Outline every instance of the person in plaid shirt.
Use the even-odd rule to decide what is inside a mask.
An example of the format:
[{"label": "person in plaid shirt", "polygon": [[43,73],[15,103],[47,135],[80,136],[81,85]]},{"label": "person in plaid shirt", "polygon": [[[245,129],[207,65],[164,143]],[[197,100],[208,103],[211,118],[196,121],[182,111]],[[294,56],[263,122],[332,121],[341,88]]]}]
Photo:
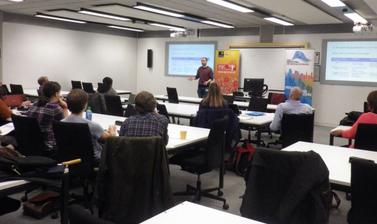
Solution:
[{"label": "person in plaid shirt", "polygon": [[121,127],[119,135],[122,136],[136,137],[140,137],[161,136],[166,145],[168,141],[167,129],[169,121],[165,116],[158,114],[155,110],[157,103],[153,95],[146,91],[142,91],[136,95],[135,100],[135,108],[138,113],[137,115],[132,116],[125,120]]},{"label": "person in plaid shirt", "polygon": [[55,139],[53,133],[52,125],[53,121],[59,121],[68,115],[67,103],[63,101],[60,95],[61,86],[56,82],[48,82],[43,85],[42,91],[43,95],[39,99],[39,100],[30,107],[26,113],[26,116],[36,118],[38,122],[44,138],[47,149],[46,155],[53,155],[56,150],[56,146]]}]

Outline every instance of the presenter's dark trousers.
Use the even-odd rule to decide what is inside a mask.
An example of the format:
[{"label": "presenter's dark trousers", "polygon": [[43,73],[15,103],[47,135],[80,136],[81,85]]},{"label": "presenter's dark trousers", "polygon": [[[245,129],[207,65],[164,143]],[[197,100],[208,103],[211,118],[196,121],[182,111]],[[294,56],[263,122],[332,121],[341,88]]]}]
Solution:
[{"label": "presenter's dark trousers", "polygon": [[208,91],[208,87],[204,86],[198,86],[197,93],[199,98],[203,98],[207,95]]}]

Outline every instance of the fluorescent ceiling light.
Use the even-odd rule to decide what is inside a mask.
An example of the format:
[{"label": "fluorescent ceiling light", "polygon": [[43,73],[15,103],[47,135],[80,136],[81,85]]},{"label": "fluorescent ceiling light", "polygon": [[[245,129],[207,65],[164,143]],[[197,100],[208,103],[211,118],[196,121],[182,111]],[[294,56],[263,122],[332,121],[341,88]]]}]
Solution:
[{"label": "fluorescent ceiling light", "polygon": [[346,13],[343,15],[347,16],[350,19],[355,23],[367,24],[369,22],[357,13]]},{"label": "fluorescent ceiling light", "polygon": [[37,17],[43,18],[56,20],[70,22],[74,23],[78,23],[83,24],[87,22],[78,20],[70,19],[59,17],[46,15],[40,14],[34,15]]},{"label": "fluorescent ceiling light", "polygon": [[209,20],[202,20],[199,22],[203,23],[216,26],[226,28],[234,28],[234,26],[230,25],[217,22]]},{"label": "fluorescent ceiling light", "polygon": [[274,17],[267,17],[263,19],[270,21],[271,22],[272,22],[285,26],[293,26],[294,24],[288,22]]},{"label": "fluorescent ceiling light", "polygon": [[185,17],[185,15],[178,13],[165,10],[149,6],[145,5],[137,5],[132,8],[134,8],[146,11],[152,12],[169,16],[176,17]]},{"label": "fluorescent ceiling light", "polygon": [[124,17],[118,16],[102,13],[94,12],[95,11],[84,10],[80,10],[79,13],[89,15],[101,17],[117,20],[126,21],[130,21],[130,19]]},{"label": "fluorescent ceiling light", "polygon": [[8,1],[15,2],[23,2],[25,0],[10,0]]},{"label": "fluorescent ceiling light", "polygon": [[234,10],[244,13],[250,13],[255,11],[248,8],[232,2],[223,0],[208,0],[206,1],[225,7]]},{"label": "fluorescent ceiling light", "polygon": [[107,27],[111,28],[125,30],[137,32],[143,32],[145,31],[141,29],[131,28],[119,26],[110,25]]},{"label": "fluorescent ceiling light", "polygon": [[168,28],[172,31],[186,31],[186,29],[179,27],[177,27],[169,25],[157,23],[147,23],[150,25],[161,27]]},{"label": "fluorescent ceiling light", "polygon": [[342,1],[338,0],[320,0],[325,3],[331,7],[342,7],[346,6]]}]

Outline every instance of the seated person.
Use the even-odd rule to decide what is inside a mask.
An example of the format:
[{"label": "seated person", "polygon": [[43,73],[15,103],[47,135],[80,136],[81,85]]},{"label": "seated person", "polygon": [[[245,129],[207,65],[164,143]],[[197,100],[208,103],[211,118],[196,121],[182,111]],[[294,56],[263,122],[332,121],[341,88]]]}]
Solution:
[{"label": "seated person", "polygon": [[225,99],[224,99],[220,88],[216,82],[212,81],[209,86],[208,93],[206,97],[202,100],[199,106],[199,109],[204,108],[225,108],[227,107]]},{"label": "seated person", "polygon": [[48,82],[48,77],[46,76],[40,76],[42,77],[38,78],[38,81],[39,87],[37,91],[38,92],[38,96],[40,96],[42,93],[42,89],[44,84]]},{"label": "seated person", "polygon": [[270,129],[273,131],[280,131],[283,114],[309,114],[313,113],[313,109],[310,105],[299,102],[302,95],[302,91],[299,87],[295,87],[290,90],[290,92],[289,99],[285,102],[278,105],[275,112],[274,118],[271,124],[270,125]]},{"label": "seated person", "polygon": [[103,89],[102,90],[98,90],[101,92],[98,92],[104,94],[109,95],[118,95],[116,91],[112,88],[113,80],[109,77],[104,77],[102,81],[103,85]]},{"label": "seated person", "polygon": [[103,140],[111,136],[116,136],[116,129],[115,125],[110,126],[105,132],[102,127],[97,123],[83,118],[83,113],[85,112],[88,102],[88,94],[84,90],[80,89],[74,89],[67,95],[67,102],[68,108],[71,113],[70,115],[62,120],[63,122],[82,123],[87,123],[90,131],[93,138],[93,145],[94,155],[96,159],[100,159],[102,147],[98,140]]},{"label": "seated person", "polygon": [[136,95],[134,103],[137,114],[132,116],[125,120],[121,127],[119,135],[121,136],[138,137],[161,136],[165,144],[169,143],[168,142],[168,136],[167,129],[169,121],[165,116],[159,114],[155,111],[157,103],[153,95],[146,91],[142,91]]},{"label": "seated person", "polygon": [[54,154],[56,150],[56,144],[55,139],[53,134],[52,125],[53,121],[59,121],[68,115],[67,103],[63,101],[60,94],[61,86],[56,82],[48,82],[43,85],[42,94],[37,102],[36,102],[30,107],[26,113],[26,116],[36,118],[39,123],[40,128],[44,136],[46,147],[47,145],[48,151],[46,154],[48,157]]},{"label": "seated person", "polygon": [[367,100],[368,108],[370,112],[364,113],[360,116],[352,126],[350,129],[346,130],[335,130],[331,132],[331,135],[338,136],[340,136],[344,138],[354,139],[356,135],[357,128],[359,123],[368,124],[377,124],[377,91],[374,91],[370,92],[367,98]]}]

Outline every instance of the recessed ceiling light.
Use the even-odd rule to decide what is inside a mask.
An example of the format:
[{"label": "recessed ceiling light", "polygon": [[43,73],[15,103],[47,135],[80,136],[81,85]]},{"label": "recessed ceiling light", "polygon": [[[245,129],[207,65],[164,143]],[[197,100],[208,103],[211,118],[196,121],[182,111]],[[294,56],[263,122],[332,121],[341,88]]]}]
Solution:
[{"label": "recessed ceiling light", "polygon": [[367,24],[368,22],[368,21],[357,13],[345,13],[344,15],[348,17],[350,19],[355,23]]},{"label": "recessed ceiling light", "polygon": [[176,12],[165,10],[160,8],[147,5],[143,4],[139,4],[135,6],[132,7],[134,8],[146,11],[152,12],[169,16],[176,17],[185,17],[185,15]]},{"label": "recessed ceiling light", "polygon": [[63,21],[69,22],[82,24],[86,23],[85,21],[70,19],[65,18],[61,17],[51,16],[42,14],[38,14],[34,16],[37,17],[49,19]]},{"label": "recessed ceiling light", "polygon": [[23,2],[25,0],[9,0],[7,1],[16,2]]},{"label": "recessed ceiling light", "polygon": [[342,7],[346,6],[345,3],[341,2],[343,1],[337,0],[320,0],[325,3],[331,7]]},{"label": "recessed ceiling light", "polygon": [[267,17],[263,19],[270,21],[271,22],[272,22],[285,26],[293,26],[294,24],[288,22],[274,17]]},{"label": "recessed ceiling light", "polygon": [[89,15],[101,17],[117,20],[124,21],[130,21],[130,19],[125,17],[117,16],[109,14],[96,12],[90,10],[86,10],[84,9],[77,12],[79,13]]},{"label": "recessed ceiling light", "polygon": [[140,29],[126,27],[120,26],[109,25],[108,27],[111,28],[125,30],[137,32],[144,32],[144,30]]},{"label": "recessed ceiling light", "polygon": [[244,13],[250,13],[255,11],[251,9],[241,5],[234,3],[230,1],[222,0],[208,0],[206,1],[225,7],[234,10]]},{"label": "recessed ceiling light", "polygon": [[207,24],[216,26],[226,28],[234,28],[234,26],[226,24],[225,24],[218,22],[210,20],[201,20],[201,22]]},{"label": "recessed ceiling light", "polygon": [[167,28],[171,30],[172,31],[186,31],[186,29],[179,27],[169,25],[157,23],[147,23],[150,25],[161,27]]}]

